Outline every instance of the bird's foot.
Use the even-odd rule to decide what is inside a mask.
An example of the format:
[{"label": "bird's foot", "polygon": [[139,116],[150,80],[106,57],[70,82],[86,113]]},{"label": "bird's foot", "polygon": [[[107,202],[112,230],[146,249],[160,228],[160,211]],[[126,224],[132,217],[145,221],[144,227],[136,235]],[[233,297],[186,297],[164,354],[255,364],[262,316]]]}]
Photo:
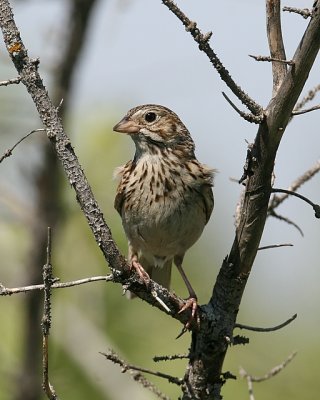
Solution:
[{"label": "bird's foot", "polygon": [[136,273],[138,274],[140,278],[146,286],[148,286],[150,281],[150,277],[146,271],[144,269],[140,263],[136,260],[132,260],[130,270],[135,269]]},{"label": "bird's foot", "polygon": [[189,329],[192,323],[195,321],[199,329],[200,325],[200,318],[198,310],[198,306],[197,297],[195,296],[190,296],[186,301],[185,303],[179,311],[179,314],[188,309],[191,309],[191,316],[187,323],[185,325],[183,330],[185,331]]}]

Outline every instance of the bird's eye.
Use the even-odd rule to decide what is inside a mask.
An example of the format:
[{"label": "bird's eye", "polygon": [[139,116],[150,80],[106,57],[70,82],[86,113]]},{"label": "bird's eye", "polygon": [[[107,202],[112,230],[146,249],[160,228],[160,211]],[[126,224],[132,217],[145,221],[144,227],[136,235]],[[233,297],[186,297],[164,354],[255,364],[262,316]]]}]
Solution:
[{"label": "bird's eye", "polygon": [[149,112],[145,114],[145,120],[150,123],[155,121],[157,116],[154,112]]}]

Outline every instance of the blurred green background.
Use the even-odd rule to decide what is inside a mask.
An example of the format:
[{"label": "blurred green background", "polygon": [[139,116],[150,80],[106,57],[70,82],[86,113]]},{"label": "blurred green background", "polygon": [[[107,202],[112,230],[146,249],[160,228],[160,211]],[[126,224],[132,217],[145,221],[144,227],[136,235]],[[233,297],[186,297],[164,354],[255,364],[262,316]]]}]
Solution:
[{"label": "blurred green background", "polygon": [[[163,104],[175,110],[189,129],[196,143],[198,159],[220,170],[216,177],[214,214],[199,242],[186,254],[185,269],[202,304],[208,301],[217,272],[233,241],[233,217],[241,188],[229,178],[240,178],[246,153],[246,140],[253,140],[256,127],[243,122],[222,98],[221,91],[226,89],[211,66],[178,22],[159,1],[101,0],[94,5],[72,78],[72,84],[64,95],[68,102],[64,117],[66,129],[115,239],[125,255],[127,246],[120,219],[113,207],[116,185],[112,178],[113,170],[133,156],[133,145],[127,137],[112,132],[112,126],[133,106],[149,102]],[[269,219],[261,245],[289,242],[295,247],[261,251],[258,255],[243,300],[238,319],[240,323],[259,326],[274,326],[298,312],[298,319],[282,330],[273,333],[235,332],[250,337],[250,344],[229,349],[224,369],[238,375],[239,365],[254,375],[262,375],[297,350],[299,354],[281,374],[269,381],[254,385],[255,399],[316,399],[319,391],[319,280],[319,223],[305,204],[291,198],[278,210],[298,223],[304,232],[304,238],[291,226]],[[83,400],[151,399],[155,397],[99,354],[113,347],[127,362],[182,377],[185,371],[186,361],[153,363],[152,356],[186,353],[190,344],[190,334],[175,339],[181,328],[177,322],[139,300],[127,301],[119,285],[99,282],[53,292],[53,324],[50,337],[50,379],[61,398]],[[38,171],[47,161],[43,150],[47,140],[42,133],[35,133],[21,144],[0,166],[0,280],[6,287],[17,287],[34,281],[30,268],[30,249],[35,246],[30,231],[39,221],[36,180]],[[271,65],[254,63],[246,54],[268,54],[264,23],[264,2],[232,1],[223,4],[206,0],[200,4],[188,0],[180,3],[192,20],[197,20],[203,31],[214,30],[212,44],[236,80],[262,105],[267,104],[271,91]],[[54,275],[65,281],[109,273],[104,260],[79,209],[73,192],[58,166],[55,205],[59,214],[53,231],[53,257]],[[40,70],[50,94],[59,98],[56,86],[68,38],[73,6],[78,6],[76,1],[13,1],[16,20],[31,57],[40,57]],[[43,394],[33,394],[25,382],[34,371],[37,384],[41,387],[41,372],[36,353],[27,370],[22,361],[26,352],[26,301],[30,293],[0,298],[0,400],[41,399]],[[275,169],[277,187],[286,187],[319,159],[320,138],[318,132],[319,116],[316,112],[293,120],[283,140]],[[0,87],[0,155],[30,130],[41,127],[35,109],[23,86]],[[297,16],[284,14],[283,19],[288,58],[292,55],[307,22]],[[239,378],[228,382],[223,391],[225,399],[248,399],[247,383]],[[1,42],[0,74],[3,80],[17,76]],[[299,191],[317,203],[320,196],[320,176],[316,177]],[[150,377],[170,398],[177,398],[180,392],[173,384]],[[182,297],[188,295],[175,268],[171,288]],[[306,90],[319,83],[319,63],[317,61]],[[38,337],[41,328],[40,321],[32,326],[30,334]],[[311,1],[295,1],[297,7],[311,7]],[[33,266],[41,272],[43,262]],[[19,393],[20,385],[25,395]]]}]

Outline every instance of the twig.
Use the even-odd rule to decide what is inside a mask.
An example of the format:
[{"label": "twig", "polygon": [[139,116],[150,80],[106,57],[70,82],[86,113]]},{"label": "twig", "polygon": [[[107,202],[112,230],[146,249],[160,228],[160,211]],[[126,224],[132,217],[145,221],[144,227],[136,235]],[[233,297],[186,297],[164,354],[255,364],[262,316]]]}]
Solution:
[{"label": "twig", "polygon": [[[272,63],[272,68],[273,86],[272,93],[273,97],[275,97],[287,73],[287,64],[282,60],[286,60],[286,55],[283,41],[281,23],[281,4],[280,0],[266,0],[266,9],[267,31],[267,35],[270,54],[270,60]],[[293,61],[290,61],[288,64],[293,65]]]},{"label": "twig", "polygon": [[290,191],[290,193],[287,193],[281,196],[274,195],[270,203],[269,207],[269,211],[273,210],[279,206],[282,202],[288,198],[291,193],[292,192],[294,192],[299,189],[302,185],[308,181],[316,174],[320,171],[320,160],[318,160],[315,165],[314,165],[307,170],[304,174],[299,177],[289,186],[288,191]]},{"label": "twig", "polygon": [[299,198],[307,203],[312,206],[312,207],[315,212],[315,217],[319,219],[320,217],[320,205],[314,203],[310,200],[304,196],[300,194],[290,190],[275,188],[274,188],[270,191],[273,193],[283,193],[294,196]]},{"label": "twig", "polygon": [[[110,275],[104,276],[96,276],[82,279],[68,282],[56,283],[51,283],[51,289],[67,288],[84,284],[92,282],[100,281],[104,281],[108,282],[113,280],[113,275]],[[0,296],[4,296],[11,295],[19,293],[25,293],[30,291],[39,290],[44,290],[46,285],[40,284],[21,287],[13,288],[7,288],[0,282]],[[55,282],[56,280],[59,278],[55,278]]]},{"label": "twig", "polygon": [[233,338],[232,344],[233,346],[240,345],[245,345],[249,343],[249,338],[248,338],[244,336],[239,335],[235,335]]},{"label": "twig", "polygon": [[247,374],[245,370],[241,368],[240,369],[240,376],[242,372],[243,374],[244,372],[244,376],[242,377],[245,377],[247,381],[249,396],[249,400],[255,400],[255,398],[253,392],[253,386],[251,376]]},{"label": "twig", "polygon": [[106,353],[101,352],[100,354],[104,355],[108,360],[112,361],[112,362],[121,366],[123,370],[122,372],[131,371],[129,370],[136,371],[137,371],[150,374],[167,380],[171,383],[173,383],[180,386],[184,383],[183,379],[182,379],[166,374],[156,371],[154,371],[133,365],[125,363],[113,350],[110,350]]},{"label": "twig", "polygon": [[294,62],[291,60],[285,60],[272,57],[268,56],[260,56],[250,55],[249,53],[249,56],[257,61],[270,62],[276,62],[283,63],[289,65],[294,65]]},{"label": "twig", "polygon": [[43,369],[42,386],[45,393],[49,400],[58,400],[58,397],[52,385],[50,384],[49,379],[48,353],[49,343],[48,339],[50,331],[51,325],[51,287],[53,280],[51,260],[51,230],[48,226],[47,249],[47,258],[46,263],[43,267],[44,296],[44,307],[42,321],[43,346],[42,349],[43,350],[42,357]]},{"label": "twig", "polygon": [[207,55],[210,61],[219,74],[221,78],[231,90],[248,109],[256,116],[261,116],[263,112],[262,107],[249,97],[235,82],[230,75],[230,74],[208,43],[212,33],[203,34],[197,26],[196,22],[191,21],[172,0],[162,0],[162,3],[182,22],[186,29],[191,34],[193,38],[199,45],[199,49]]},{"label": "twig", "polygon": [[315,105],[317,106],[314,106],[310,108],[299,111],[297,111],[293,110],[292,114],[293,116],[298,115],[304,114],[310,112],[320,109],[320,105]]},{"label": "twig", "polygon": [[151,292],[152,295],[160,305],[169,313],[171,313],[171,311],[169,307],[165,304],[161,298],[160,299],[156,291],[154,290],[152,291]]},{"label": "twig", "polygon": [[6,158],[7,158],[11,156],[13,151],[20,143],[31,135],[36,132],[45,132],[45,129],[41,128],[33,130],[26,135],[21,138],[12,148],[6,150],[2,157],[0,159],[0,163]]},{"label": "twig", "polygon": [[0,81],[0,86],[7,86],[13,84],[19,84],[21,81],[21,77],[16,77],[18,78],[15,78],[3,81]]},{"label": "twig", "polygon": [[169,382],[174,383],[178,385],[182,385],[183,381],[177,378],[164,374],[163,374],[146,369],[127,364],[122,360],[120,358],[113,350],[109,350],[107,353],[99,352],[109,360],[116,364],[120,365],[122,368],[122,372],[129,372],[133,379],[138,382],[144,387],[149,390],[162,400],[171,400],[167,396],[160,391],[155,385],[145,378],[146,377],[140,373],[143,372],[147,373],[164,378],[169,380]]},{"label": "twig", "polygon": [[267,328],[255,327],[250,326],[242,324],[237,323],[235,324],[235,328],[244,329],[252,331],[261,332],[272,332],[280,329],[286,326],[296,319],[297,318],[297,314],[294,314],[294,315],[284,322],[276,326]]},{"label": "twig", "polygon": [[246,113],[237,108],[236,106],[224,92],[222,92],[222,94],[227,101],[236,112],[243,118],[247,121],[253,123],[259,124],[263,121],[264,117],[263,113],[257,116],[250,113]]},{"label": "twig", "polygon": [[301,228],[294,222],[288,218],[278,214],[273,210],[271,210],[268,212],[268,216],[272,216],[273,217],[280,220],[281,221],[288,223],[290,225],[291,225],[297,229],[301,235],[302,236],[304,236],[304,234]]},{"label": "twig", "polygon": [[301,101],[297,103],[293,111],[293,113],[294,113],[300,110],[309,102],[313,100],[317,93],[320,89],[320,84],[316,86],[311,90],[310,89],[306,96],[303,97]]},{"label": "twig", "polygon": [[285,244],[281,244],[271,245],[259,247],[258,250],[262,250],[274,248],[285,247],[293,246],[293,244],[289,243],[283,243]]},{"label": "twig", "polygon": [[178,355],[164,356],[154,356],[153,359],[154,362],[165,361],[170,361],[180,359],[185,359],[189,358],[189,355],[187,354],[176,354]]},{"label": "twig", "polygon": [[239,372],[241,377],[246,377],[250,375],[251,381],[254,382],[261,382],[269,379],[273,377],[282,371],[293,359],[296,356],[297,352],[293,352],[282,364],[278,365],[273,368],[263,376],[261,377],[257,377],[249,374],[241,367]]},{"label": "twig", "polygon": [[294,7],[290,7],[284,6],[282,10],[285,12],[285,11],[294,13],[298,14],[302,16],[306,19],[312,16],[312,11],[306,8],[304,9],[299,9]]}]

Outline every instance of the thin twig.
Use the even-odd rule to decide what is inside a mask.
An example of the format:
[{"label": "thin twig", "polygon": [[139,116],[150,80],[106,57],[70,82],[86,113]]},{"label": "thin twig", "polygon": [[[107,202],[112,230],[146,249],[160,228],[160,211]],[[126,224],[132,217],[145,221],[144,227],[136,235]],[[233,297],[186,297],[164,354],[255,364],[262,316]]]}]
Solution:
[{"label": "thin twig", "polygon": [[293,246],[293,244],[289,243],[286,243],[282,244],[270,245],[259,247],[258,249],[259,251],[262,250],[276,248],[282,247],[286,247]]},{"label": "thin twig", "polygon": [[15,78],[3,81],[0,81],[0,86],[6,86],[14,84],[19,84],[21,81],[21,77],[16,77],[18,78]]},{"label": "thin twig", "polygon": [[248,388],[249,396],[249,400],[255,400],[255,398],[253,392],[253,386],[251,376],[247,374],[245,377],[246,377]]},{"label": "thin twig", "polygon": [[43,338],[42,357],[43,368],[42,387],[44,392],[49,400],[58,400],[58,397],[53,387],[49,381],[49,366],[48,359],[49,341],[48,339],[50,331],[51,325],[51,287],[53,280],[51,258],[51,243],[52,245],[51,236],[51,230],[48,226],[47,249],[47,256],[46,263],[43,267],[44,296],[44,307],[42,321],[42,332]]},{"label": "thin twig", "polygon": [[278,214],[274,211],[272,210],[268,212],[268,216],[271,216],[275,218],[280,220],[281,221],[285,222],[290,225],[291,225],[298,230],[302,237],[304,236],[304,234],[301,228],[294,222],[288,218]]},{"label": "thin twig", "polygon": [[211,36],[211,32],[203,34],[197,26],[196,22],[191,21],[172,0],[162,0],[162,3],[182,22],[186,29],[191,34],[193,38],[199,45],[199,49],[205,53],[216,70],[219,74],[221,78],[231,90],[248,109],[256,116],[260,116],[264,113],[262,107],[249,97],[235,82],[228,71],[224,66],[209,44],[209,40]]},{"label": "thin twig", "polygon": [[267,328],[255,327],[237,323],[235,324],[235,328],[244,329],[252,331],[261,332],[272,332],[280,329],[286,326],[296,319],[297,318],[297,314],[294,314],[294,315],[284,322],[276,326]]},{"label": "thin twig", "polygon": [[320,89],[320,84],[316,86],[305,95],[300,102],[297,103],[293,111],[293,113],[294,113],[301,110],[307,103],[313,100],[317,93]]},{"label": "thin twig", "polygon": [[169,313],[171,313],[171,311],[169,307],[165,304],[161,298],[160,299],[156,291],[154,289],[151,293],[152,295],[161,306]]},{"label": "thin twig", "polygon": [[41,128],[33,130],[26,135],[21,138],[12,148],[6,150],[2,157],[0,159],[0,163],[6,158],[7,158],[11,156],[13,151],[20,143],[31,135],[36,132],[45,132],[45,129]]},{"label": "thin twig", "polygon": [[283,63],[289,65],[294,65],[294,62],[291,60],[285,60],[272,57],[268,56],[260,56],[250,55],[249,53],[249,56],[257,61],[270,62],[276,62]]},{"label": "thin twig", "polygon": [[180,359],[185,359],[189,358],[189,355],[187,354],[176,354],[178,355],[162,356],[154,356],[153,359],[154,362],[165,361],[170,361]]},{"label": "thin twig", "polygon": [[[270,60],[272,63],[272,75],[273,81],[272,96],[275,97],[281,85],[287,74],[287,63],[282,61],[287,59],[285,51],[282,33],[281,20],[281,0],[266,0],[266,11],[267,33],[268,42],[270,54]],[[293,65],[292,61],[288,64]]]},{"label": "thin twig", "polygon": [[247,121],[253,123],[259,124],[263,121],[264,117],[264,116],[262,113],[258,116],[254,115],[250,113],[246,113],[240,110],[223,91],[222,94],[227,101],[236,112],[243,118]]},{"label": "thin twig", "polygon": [[180,386],[184,383],[183,379],[182,379],[166,374],[156,371],[154,371],[144,368],[129,364],[125,363],[113,350],[110,350],[106,353],[101,352],[100,354],[104,355],[108,360],[112,361],[112,362],[121,366],[124,372],[129,371],[127,370],[137,371],[150,374],[167,380],[171,383],[173,383]]},{"label": "thin twig", "polygon": [[122,368],[122,372],[129,372],[133,379],[141,384],[145,388],[149,390],[159,398],[162,400],[170,400],[169,397],[162,393],[153,383],[146,379],[144,375],[141,374],[141,372],[145,372],[154,375],[162,377],[169,380],[169,382],[175,383],[181,386],[183,382],[177,378],[172,377],[165,374],[155,373],[152,371],[127,364],[122,360],[120,358],[113,350],[109,350],[108,353],[99,353],[106,357],[109,360],[116,364],[120,365]]},{"label": "thin twig", "polygon": [[[54,283],[51,285],[51,289],[55,289],[66,288],[80,285],[92,282],[101,281],[107,281],[105,282],[113,281],[113,276],[114,275],[110,274],[105,276],[96,276],[82,279],[68,282]],[[0,282],[0,296],[4,296],[11,295],[19,293],[25,293],[30,291],[39,290],[44,290],[46,285],[40,284],[21,287],[13,288],[7,288]]]},{"label": "thin twig", "polygon": [[320,217],[320,205],[314,203],[306,197],[300,194],[290,190],[275,188],[274,188],[270,191],[273,193],[283,193],[297,197],[312,206],[312,207],[315,212],[315,217],[319,219]]},{"label": "thin twig", "polygon": [[246,377],[250,375],[251,381],[254,382],[261,382],[269,379],[273,377],[282,371],[293,359],[296,356],[297,352],[293,352],[282,364],[278,365],[273,368],[263,376],[261,377],[257,377],[249,374],[241,367],[239,372],[241,377]]},{"label": "thin twig", "polygon": [[271,201],[269,206],[269,210],[273,210],[279,206],[282,202],[288,198],[292,191],[293,192],[294,192],[299,189],[302,185],[308,181],[319,172],[320,172],[320,160],[318,160],[315,164],[307,170],[304,174],[299,177],[288,187],[288,191],[290,191],[291,192],[280,196],[276,195],[274,195]]},{"label": "thin twig", "polygon": [[306,8],[304,9],[300,9],[293,7],[288,7],[286,6],[282,9],[285,13],[285,11],[294,13],[298,14],[302,16],[306,19],[312,16],[312,11]]},{"label": "thin twig", "polygon": [[293,109],[292,114],[293,115],[299,115],[307,113],[320,109],[320,105],[315,105],[317,106],[314,106],[310,108],[299,111],[294,111]]}]

